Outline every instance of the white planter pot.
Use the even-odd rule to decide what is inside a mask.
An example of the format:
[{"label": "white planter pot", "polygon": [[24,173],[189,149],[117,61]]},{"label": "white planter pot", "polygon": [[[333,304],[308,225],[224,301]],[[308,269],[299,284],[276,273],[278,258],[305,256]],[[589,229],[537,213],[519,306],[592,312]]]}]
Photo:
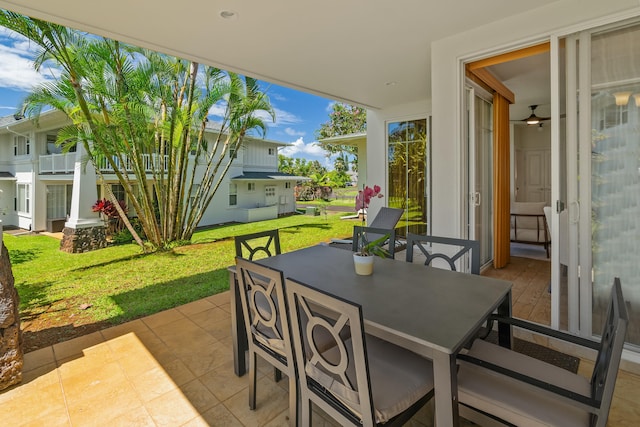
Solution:
[{"label": "white planter pot", "polygon": [[354,253],[353,255],[355,271],[357,275],[370,275],[373,273],[374,261],[375,256],[371,255],[367,256],[362,256],[358,254]]}]

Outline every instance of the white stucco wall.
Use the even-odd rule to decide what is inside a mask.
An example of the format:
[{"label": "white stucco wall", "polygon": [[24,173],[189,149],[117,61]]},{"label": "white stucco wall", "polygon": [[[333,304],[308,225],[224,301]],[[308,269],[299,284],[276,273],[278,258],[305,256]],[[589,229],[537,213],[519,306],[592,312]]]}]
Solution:
[{"label": "white stucco wall", "polygon": [[433,234],[460,236],[462,231],[462,186],[460,181],[463,98],[462,84],[463,78],[461,62],[478,59],[546,40],[553,34],[561,35],[610,21],[613,16],[620,18],[640,14],[639,3],[634,0],[568,0],[556,2],[526,13],[432,43],[432,83],[433,133]]}]

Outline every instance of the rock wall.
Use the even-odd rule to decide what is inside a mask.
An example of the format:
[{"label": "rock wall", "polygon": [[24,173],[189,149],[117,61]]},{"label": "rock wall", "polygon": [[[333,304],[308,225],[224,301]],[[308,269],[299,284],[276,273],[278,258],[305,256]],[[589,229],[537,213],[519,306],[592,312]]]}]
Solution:
[{"label": "rock wall", "polygon": [[99,226],[82,228],[73,228],[65,227],[63,230],[63,237],[60,246],[60,250],[69,253],[82,253],[103,248],[107,246],[106,233],[106,229],[104,225]]},{"label": "rock wall", "polygon": [[18,294],[14,286],[14,280],[8,251],[2,242],[0,257],[0,391],[12,385],[19,383],[22,379],[23,360],[22,337],[20,328],[19,305],[19,299]]}]

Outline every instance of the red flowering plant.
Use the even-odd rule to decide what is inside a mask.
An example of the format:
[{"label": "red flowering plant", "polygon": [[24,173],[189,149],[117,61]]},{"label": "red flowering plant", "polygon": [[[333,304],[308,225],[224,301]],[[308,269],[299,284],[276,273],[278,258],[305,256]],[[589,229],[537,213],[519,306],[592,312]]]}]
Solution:
[{"label": "red flowering plant", "polygon": [[[112,236],[124,229],[124,223],[114,203],[104,198],[102,200],[98,200],[92,207],[92,212],[99,212],[106,220],[107,229],[106,234]],[[119,204],[126,216],[127,213],[127,208],[124,201],[118,201]]]},{"label": "red flowering plant", "polygon": [[[115,206],[112,202],[108,200],[103,198],[102,200],[98,200],[92,207],[92,212],[98,212],[110,219],[113,218],[119,218],[120,216]],[[120,206],[126,215],[127,209],[124,201],[119,201]]]},{"label": "red flowering plant", "polygon": [[[365,186],[358,193],[355,199],[355,206],[356,212],[362,212],[362,226],[365,227],[365,216],[364,214],[368,208],[370,203],[373,198],[382,198],[381,189],[379,185],[374,185],[373,188]],[[380,246],[389,238],[388,234],[374,241],[368,242],[366,238],[366,233],[362,232],[359,237],[358,248],[359,248],[358,253],[363,256],[368,256],[372,254],[384,257],[389,253]]]}]

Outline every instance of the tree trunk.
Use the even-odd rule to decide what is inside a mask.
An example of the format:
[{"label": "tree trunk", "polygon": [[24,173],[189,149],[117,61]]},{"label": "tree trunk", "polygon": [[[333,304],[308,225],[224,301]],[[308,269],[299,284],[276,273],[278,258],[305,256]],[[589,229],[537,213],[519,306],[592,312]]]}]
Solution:
[{"label": "tree trunk", "polygon": [[14,279],[8,252],[7,248],[1,242],[0,255],[0,391],[20,382],[22,378],[23,361],[22,338],[20,327],[19,306],[19,299],[18,294],[14,286]]}]

